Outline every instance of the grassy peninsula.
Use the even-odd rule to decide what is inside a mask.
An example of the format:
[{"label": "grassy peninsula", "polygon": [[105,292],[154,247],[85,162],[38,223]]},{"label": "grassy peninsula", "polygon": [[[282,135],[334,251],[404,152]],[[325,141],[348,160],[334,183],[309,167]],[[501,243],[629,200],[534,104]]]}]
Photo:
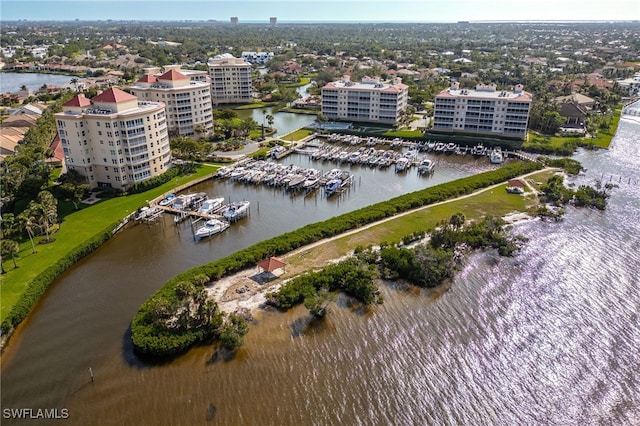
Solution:
[{"label": "grassy peninsula", "polygon": [[141,307],[132,322],[132,339],[134,347],[138,353],[156,356],[169,356],[179,354],[194,345],[214,339],[221,333],[215,327],[200,323],[195,327],[186,326],[179,329],[173,326],[173,322],[166,322],[166,315],[158,315],[158,307],[170,306],[181,307],[179,287],[188,282],[202,286],[203,276],[208,278],[206,285],[215,285],[216,280],[245,268],[254,266],[256,262],[267,257],[284,254],[307,245],[413,209],[471,193],[476,190],[506,181],[511,178],[538,170],[543,166],[538,163],[528,163],[516,162],[495,170],[427,188],[320,222],[308,225],[301,228],[261,242],[214,262],[194,268],[179,275],[169,281],[148,300]]}]

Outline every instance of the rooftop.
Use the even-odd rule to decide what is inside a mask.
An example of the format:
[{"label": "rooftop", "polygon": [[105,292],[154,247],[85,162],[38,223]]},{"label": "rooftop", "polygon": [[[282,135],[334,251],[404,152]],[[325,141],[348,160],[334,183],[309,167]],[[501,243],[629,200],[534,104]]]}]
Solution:
[{"label": "rooftop", "polygon": [[102,93],[92,98],[92,102],[113,103],[117,103],[129,101],[138,99],[136,97],[117,88],[109,88]]}]

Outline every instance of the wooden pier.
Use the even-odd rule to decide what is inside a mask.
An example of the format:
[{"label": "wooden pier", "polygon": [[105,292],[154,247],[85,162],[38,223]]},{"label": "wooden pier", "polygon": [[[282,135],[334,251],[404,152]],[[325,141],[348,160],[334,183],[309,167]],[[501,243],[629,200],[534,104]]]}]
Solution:
[{"label": "wooden pier", "polygon": [[195,211],[187,210],[183,210],[177,209],[169,206],[153,205],[157,208],[166,212],[171,213],[180,217],[195,217],[208,220],[209,219],[217,219],[221,220],[225,218],[221,215],[217,214],[206,213],[202,213]]}]

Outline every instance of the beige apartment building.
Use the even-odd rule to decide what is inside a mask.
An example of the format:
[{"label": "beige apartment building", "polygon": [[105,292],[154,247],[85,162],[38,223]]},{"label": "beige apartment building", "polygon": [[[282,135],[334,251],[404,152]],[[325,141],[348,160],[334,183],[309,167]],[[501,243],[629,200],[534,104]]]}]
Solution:
[{"label": "beige apartment building", "polygon": [[360,83],[350,81],[350,76],[345,76],[340,80],[326,84],[322,89],[322,114],[330,119],[347,120],[359,122],[369,122],[391,124],[395,124],[400,120],[402,112],[408,105],[408,86],[402,83],[400,79],[394,79],[392,83],[384,83],[378,77],[372,78],[364,77]]},{"label": "beige apartment building", "polygon": [[63,105],[63,111],[54,115],[68,170],[74,170],[86,177],[91,187],[110,187],[125,190],[138,183],[161,174],[172,166],[164,102],[139,101],[137,97],[116,88],[110,88],[90,100],[81,93]]},{"label": "beige apartment building", "polygon": [[229,54],[222,54],[208,60],[209,74],[211,81],[211,95],[213,104],[236,103],[248,103],[252,102],[252,79],[251,77],[252,65],[241,58],[236,58]]},{"label": "beige apartment building", "polygon": [[478,84],[475,89],[460,89],[458,82],[453,82],[451,87],[440,92],[435,98],[434,119],[433,130],[443,132],[498,137],[526,140],[528,119],[532,101],[532,94],[524,91],[522,85],[516,85],[513,91],[498,91],[495,84]]},{"label": "beige apartment building", "polygon": [[164,67],[166,72],[153,74],[154,69],[147,69],[148,73],[137,81],[130,89],[132,94],[141,100],[166,103],[166,111],[167,125],[170,133],[176,136],[182,136],[199,138],[209,135],[213,132],[213,124],[211,94],[211,88],[206,73],[185,71],[179,70],[179,66]]}]

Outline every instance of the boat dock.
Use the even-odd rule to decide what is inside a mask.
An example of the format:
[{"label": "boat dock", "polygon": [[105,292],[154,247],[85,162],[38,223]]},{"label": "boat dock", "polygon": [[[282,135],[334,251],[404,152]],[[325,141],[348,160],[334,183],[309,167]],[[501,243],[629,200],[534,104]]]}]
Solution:
[{"label": "boat dock", "polygon": [[[183,220],[188,217],[194,217],[208,220],[209,219],[217,219],[222,220],[224,219],[222,215],[214,213],[203,213],[191,210],[186,210],[178,209],[168,206],[154,205],[158,209],[175,215]],[[175,222],[178,223],[178,221]]]}]

